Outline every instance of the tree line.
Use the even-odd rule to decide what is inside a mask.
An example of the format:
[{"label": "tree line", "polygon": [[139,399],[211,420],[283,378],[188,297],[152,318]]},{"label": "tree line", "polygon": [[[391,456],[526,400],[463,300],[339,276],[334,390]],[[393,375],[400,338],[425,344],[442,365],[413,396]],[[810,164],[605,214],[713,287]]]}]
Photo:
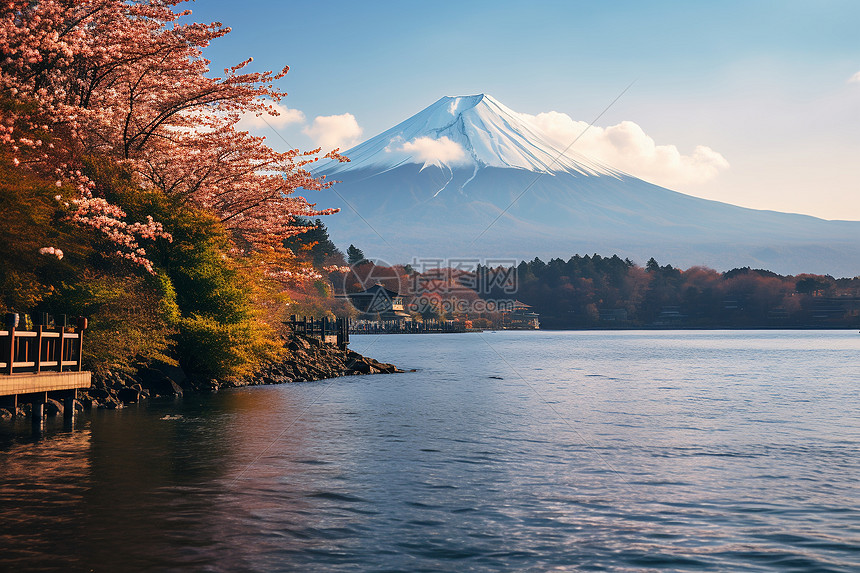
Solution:
[{"label": "tree line", "polygon": [[541,315],[541,325],[546,328],[637,327],[661,326],[724,328],[860,327],[860,277],[836,279],[832,276],[807,274],[784,276],[764,269],[737,268],[724,272],[698,266],[683,270],[669,264],[661,265],[652,258],[642,267],[616,256],[605,257],[595,254],[590,256],[575,255],[567,260],[556,258],[546,262],[538,258],[518,265],[516,299],[530,305]]},{"label": "tree line", "polygon": [[364,258],[360,250],[354,247],[349,250],[352,267],[348,273],[334,272],[329,277],[333,285],[341,284],[343,292],[356,292],[378,282],[403,296],[407,310],[412,309],[413,319],[468,320],[477,328],[497,328],[504,324],[503,312],[491,310],[505,307],[505,302],[520,301],[540,315],[541,327],[549,329],[674,327],[679,328],[860,328],[860,277],[837,279],[828,275],[803,274],[792,276],[782,275],[763,269],[737,268],[724,272],[699,266],[683,270],[668,264],[662,265],[652,258],[643,267],[617,256],[575,255],[566,260],[557,257],[544,263],[539,257],[508,268],[477,265],[474,269],[452,268],[426,269],[419,272],[407,265],[380,266]]}]

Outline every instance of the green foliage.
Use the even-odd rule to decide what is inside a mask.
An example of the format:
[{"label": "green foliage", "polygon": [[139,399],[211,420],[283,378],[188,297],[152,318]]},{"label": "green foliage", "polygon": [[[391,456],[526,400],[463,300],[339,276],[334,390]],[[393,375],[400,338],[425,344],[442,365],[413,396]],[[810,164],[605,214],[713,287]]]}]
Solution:
[{"label": "green foliage", "polygon": [[835,286],[835,282],[833,278],[828,276],[805,276],[795,282],[795,288],[798,293],[807,294],[813,294],[818,293],[825,294],[830,294]]},{"label": "green foliage", "polygon": [[[151,260],[160,271],[158,277],[164,294],[161,303],[165,308],[163,315],[170,326],[175,329],[175,349],[179,362],[190,375],[208,378],[234,378],[250,374],[264,362],[279,357],[282,349],[275,332],[262,318],[260,303],[255,297],[261,293],[257,283],[263,280],[258,270],[239,267],[230,256],[232,244],[226,231],[215,216],[159,193],[140,191],[119,173],[112,179],[118,183],[113,190],[112,199],[123,206],[131,216],[153,215],[173,237],[173,242],[159,241],[150,251]],[[102,171],[101,180],[108,174]]]},{"label": "green foliage", "polygon": [[356,247],[351,243],[347,250],[347,260],[348,264],[352,265],[356,265],[366,260],[365,256],[362,250]]},{"label": "green foliage", "polygon": [[175,303],[170,299],[171,292],[160,278],[149,278],[108,274],[87,270],[73,283],[60,285],[56,294],[36,309],[57,315],[62,314],[89,317],[89,329],[85,332],[84,363],[86,368],[95,371],[116,370],[131,371],[154,360],[176,365],[172,352],[174,330],[170,318]]},{"label": "green foliage", "polygon": [[[114,265],[96,253],[102,241],[94,232],[68,223],[62,217],[56,195],[61,199],[70,191],[13,166],[0,157],[0,220],[5,221],[0,227],[0,310],[29,314],[40,312],[88,317],[90,328],[85,334],[84,363],[88,369],[99,371],[113,369],[131,371],[135,366],[154,360],[171,361],[170,354],[172,329],[169,310],[172,293],[156,279],[129,272],[123,265]],[[43,247],[59,248],[63,254],[62,258],[51,254],[39,254]]]},{"label": "green foliage", "polygon": [[299,257],[309,259],[315,268],[320,268],[324,265],[341,265],[345,263],[344,255],[330,239],[326,226],[320,219],[312,220],[300,218],[295,219],[296,225],[308,228],[305,232],[295,235],[284,240],[284,246],[290,249]]},{"label": "green foliage", "polygon": [[180,319],[180,331],[178,341],[178,350],[186,370],[194,373],[198,376],[220,379],[228,379],[252,374],[260,365],[262,360],[277,357],[283,348],[278,339],[272,337],[253,320],[244,320],[228,323],[221,322],[210,316],[194,315]]}]

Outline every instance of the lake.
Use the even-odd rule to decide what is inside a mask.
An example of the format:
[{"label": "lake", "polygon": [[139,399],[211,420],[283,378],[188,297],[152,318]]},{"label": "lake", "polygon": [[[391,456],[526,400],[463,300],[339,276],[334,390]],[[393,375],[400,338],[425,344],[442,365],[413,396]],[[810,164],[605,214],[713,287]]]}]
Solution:
[{"label": "lake", "polygon": [[351,348],[415,372],[233,390],[86,414],[64,429],[62,418],[48,421],[40,435],[33,435],[28,420],[0,422],[0,570],[137,571],[858,571],[860,565],[860,336],[856,331],[717,331],[505,332],[459,334],[354,336]]}]

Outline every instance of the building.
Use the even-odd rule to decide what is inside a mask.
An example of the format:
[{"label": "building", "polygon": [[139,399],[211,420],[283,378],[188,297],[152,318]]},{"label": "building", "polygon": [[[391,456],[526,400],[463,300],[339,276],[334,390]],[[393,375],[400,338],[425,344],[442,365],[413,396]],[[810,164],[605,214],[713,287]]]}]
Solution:
[{"label": "building", "polygon": [[411,321],[411,316],[404,309],[403,298],[396,292],[390,290],[378,283],[362,291],[345,295],[356,310],[362,315],[362,319],[367,320],[390,321]]},{"label": "building", "polygon": [[515,300],[509,310],[502,312],[502,328],[507,329],[513,329],[526,330],[539,329],[539,314],[532,312],[532,307],[519,301]]},{"label": "building", "polygon": [[598,309],[599,317],[599,321],[602,323],[610,323],[614,325],[626,325],[628,322],[628,314],[626,309]]}]

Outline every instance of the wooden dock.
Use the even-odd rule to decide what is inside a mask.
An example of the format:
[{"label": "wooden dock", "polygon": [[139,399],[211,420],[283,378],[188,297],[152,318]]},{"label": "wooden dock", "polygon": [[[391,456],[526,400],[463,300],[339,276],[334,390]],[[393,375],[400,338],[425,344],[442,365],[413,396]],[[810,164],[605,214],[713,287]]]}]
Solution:
[{"label": "wooden dock", "polygon": [[68,325],[65,317],[60,317],[55,321],[45,314],[40,315],[34,331],[19,328],[19,315],[8,312],[5,316],[5,330],[0,330],[0,405],[10,407],[14,415],[20,401],[31,402],[34,421],[42,417],[45,402],[50,398],[64,399],[67,405],[64,412],[70,416],[74,410],[74,401],[78,389],[89,388],[91,384],[91,373],[82,369],[82,355],[84,332],[87,326],[87,319],[78,319],[75,328]]},{"label": "wooden dock", "polygon": [[91,384],[91,372],[87,371],[79,372],[46,372],[39,374],[17,374],[0,376],[0,396],[8,396],[23,395],[47,392],[64,391],[89,388]]},{"label": "wooden dock", "polygon": [[317,319],[310,317],[298,317],[293,314],[285,324],[289,326],[293,333],[320,339],[322,342],[335,345],[342,349],[346,349],[349,343],[349,323],[347,319],[343,318],[338,318],[334,320],[325,318],[321,319]]}]

